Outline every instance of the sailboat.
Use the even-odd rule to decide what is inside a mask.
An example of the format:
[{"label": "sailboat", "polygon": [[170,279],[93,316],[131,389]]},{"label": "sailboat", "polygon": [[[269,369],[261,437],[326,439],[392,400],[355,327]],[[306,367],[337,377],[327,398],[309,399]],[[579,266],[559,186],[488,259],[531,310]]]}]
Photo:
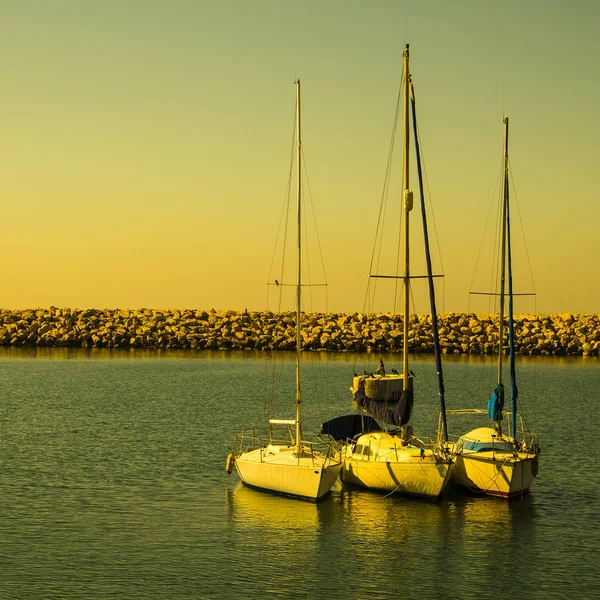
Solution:
[{"label": "sailboat", "polygon": [[[354,401],[359,407],[360,414],[346,415],[325,423],[322,427],[322,433],[329,433],[336,439],[344,442],[341,451],[343,466],[340,477],[343,482],[383,492],[420,496],[434,499],[440,495],[449,481],[452,461],[446,449],[447,431],[445,427],[445,405],[436,310],[426,222],[425,206],[417,131],[414,90],[409,70],[409,45],[403,53],[404,84],[403,89],[404,142],[403,197],[403,225],[404,264],[403,287],[403,373],[386,373],[383,361],[373,374],[354,377],[351,389]],[[438,433],[438,441],[429,443],[417,438],[409,424],[413,403],[413,375],[409,365],[408,345],[409,339],[409,313],[410,303],[409,218],[413,205],[413,194],[409,186],[409,161],[410,125],[409,94],[410,99],[421,194],[421,201],[433,327],[435,341],[442,428]],[[384,275],[371,275],[371,277],[395,277]]]},{"label": "sailboat", "polygon": [[226,469],[231,474],[234,465],[243,484],[255,489],[318,502],[328,494],[338,478],[342,465],[340,459],[335,457],[335,445],[329,444],[322,451],[317,443],[308,442],[303,439],[301,408],[302,403],[301,386],[301,366],[302,344],[301,332],[302,272],[301,224],[302,208],[302,166],[300,81],[296,80],[296,133],[297,155],[297,270],[296,293],[296,356],[295,419],[269,419],[266,435],[262,436],[253,428],[237,435],[234,444],[234,451],[227,456]]},{"label": "sailboat", "polygon": [[[504,142],[503,165],[504,170],[501,233],[499,306],[499,344],[497,384],[488,402],[487,409],[448,410],[448,414],[476,415],[487,415],[489,425],[476,428],[459,437],[452,449],[456,454],[455,464],[452,474],[452,483],[475,492],[507,498],[524,494],[529,490],[538,471],[540,447],[537,436],[525,431],[522,417],[517,411],[518,388],[516,378],[514,332],[512,264],[508,164],[508,118],[504,117]],[[504,379],[504,358],[503,349],[506,337],[505,324],[505,303],[508,296],[508,336],[511,397],[511,411],[504,411],[505,392]],[[508,434],[503,431],[502,422],[505,416],[508,421]],[[519,422],[519,433],[517,433],[517,422]]]}]

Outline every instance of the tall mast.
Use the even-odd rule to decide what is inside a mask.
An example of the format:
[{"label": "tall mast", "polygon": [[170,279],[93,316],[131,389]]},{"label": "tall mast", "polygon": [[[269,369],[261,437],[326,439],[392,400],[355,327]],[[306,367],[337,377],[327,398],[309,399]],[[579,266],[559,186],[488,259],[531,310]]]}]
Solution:
[{"label": "tall mast", "polygon": [[503,383],[502,369],[503,365],[504,322],[505,297],[506,277],[506,243],[507,229],[506,224],[507,208],[506,204],[507,200],[508,162],[508,118],[504,118],[504,151],[503,155],[504,159],[503,195],[502,216],[501,251],[500,290],[499,323],[499,347],[498,370],[498,385]]},{"label": "tall mast", "polygon": [[410,302],[410,273],[409,250],[409,214],[413,207],[413,197],[412,192],[409,188],[409,151],[410,143],[409,120],[409,90],[410,84],[409,61],[409,45],[407,44],[403,56],[404,86],[403,90],[404,124],[404,146],[403,169],[403,198],[404,220],[404,284],[403,289],[404,293],[403,300],[404,309],[403,324],[403,375],[404,389],[408,389],[409,374],[408,355],[409,316]]},{"label": "tall mast", "polygon": [[302,155],[301,132],[300,81],[298,78],[295,83],[297,92],[296,97],[297,153],[297,261],[297,296],[296,301],[297,305],[296,314],[296,395],[295,403],[296,413],[296,435],[295,442],[298,449],[300,448],[302,437],[301,412],[301,374],[300,370],[301,360],[301,264],[302,257],[301,250],[301,165]]},{"label": "tall mast", "polygon": [[511,387],[511,411],[512,415],[510,436],[515,440],[516,436],[517,401],[518,395],[518,389],[516,379],[515,354],[514,308],[513,298],[512,255],[511,228],[510,207],[508,173],[508,116],[504,118],[505,129],[505,192],[504,196],[506,217],[507,241],[507,265],[508,287],[508,328],[509,350],[509,363]]},{"label": "tall mast", "polygon": [[[503,356],[504,334],[504,319],[506,284],[506,261],[507,239],[507,233],[508,171],[508,117],[504,118],[504,140],[503,165],[504,169],[503,188],[502,220],[501,247],[500,294],[499,317],[499,344],[498,367],[498,384],[503,395]],[[499,431],[501,434],[500,425],[501,414],[498,420]]]}]

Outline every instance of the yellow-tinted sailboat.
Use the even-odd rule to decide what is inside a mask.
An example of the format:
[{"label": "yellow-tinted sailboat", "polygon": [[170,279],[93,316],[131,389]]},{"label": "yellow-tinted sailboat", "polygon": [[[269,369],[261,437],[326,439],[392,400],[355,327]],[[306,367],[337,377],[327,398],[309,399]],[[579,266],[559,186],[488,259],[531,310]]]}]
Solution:
[{"label": "yellow-tinted sailboat", "polygon": [[296,132],[297,154],[297,251],[296,314],[296,368],[295,419],[269,419],[267,432],[262,436],[254,429],[246,431],[236,436],[234,451],[227,457],[226,468],[229,473],[235,467],[240,478],[246,486],[260,490],[318,502],[327,495],[338,478],[342,465],[340,459],[336,458],[333,446],[327,446],[322,450],[303,439],[301,408],[302,399],[301,394],[301,290],[302,259],[301,242],[302,190],[302,163],[300,93],[300,81],[296,80]]},{"label": "yellow-tinted sailboat", "polygon": [[[403,112],[404,120],[403,221],[404,268],[403,283],[403,374],[386,374],[383,362],[373,375],[354,377],[352,389],[354,401],[361,407],[362,414],[342,416],[323,425],[323,432],[330,433],[337,439],[345,441],[341,453],[343,465],[340,477],[342,481],[377,491],[436,498],[441,494],[449,481],[452,462],[443,443],[427,443],[415,437],[409,423],[413,402],[413,376],[409,366],[408,348],[409,334],[410,269],[409,250],[409,220],[413,205],[413,194],[409,186],[409,153],[410,127],[409,98],[412,102],[417,162],[420,166],[415,120],[414,91],[409,70],[409,45],[403,54],[404,62]],[[437,334],[437,322],[423,198],[421,193],[424,232],[434,327]],[[437,354],[442,416],[445,411],[438,344]],[[443,415],[442,439],[446,438],[445,419]],[[388,277],[380,274],[371,277]]]},{"label": "yellow-tinted sailboat", "polygon": [[[540,448],[537,436],[526,432],[517,409],[518,391],[516,381],[514,338],[512,267],[508,165],[508,118],[504,118],[504,172],[500,266],[498,383],[488,403],[488,410],[472,409],[447,411],[450,415],[454,414],[487,416],[489,424],[474,429],[459,437],[453,446],[456,457],[452,477],[452,483],[472,491],[493,496],[508,498],[526,493],[530,488],[537,473]],[[504,361],[503,348],[505,337],[505,300],[508,295],[508,332],[511,391],[511,411],[503,411],[505,391],[503,372]],[[503,432],[502,421],[505,416],[508,420],[508,433]],[[521,426],[517,432],[518,421]]]}]

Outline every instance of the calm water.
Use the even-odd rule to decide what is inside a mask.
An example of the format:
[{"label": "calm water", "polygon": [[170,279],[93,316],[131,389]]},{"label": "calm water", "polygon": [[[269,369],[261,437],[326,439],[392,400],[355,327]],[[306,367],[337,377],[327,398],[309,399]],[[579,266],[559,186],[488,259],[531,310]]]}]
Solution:
[{"label": "calm water", "polygon": [[[248,353],[183,353],[0,349],[0,596],[1,600],[129,598],[177,599],[264,598],[593,598],[600,594],[595,565],[600,543],[598,400],[600,369],[599,360],[521,360],[521,395],[529,424],[542,438],[540,473],[528,497],[514,501],[466,497],[451,492],[435,503],[340,488],[318,506],[243,489],[236,475],[227,475],[223,467],[236,430],[262,422],[269,385],[290,390],[285,402],[276,412],[281,419],[293,416],[292,364],[289,356]],[[352,370],[375,369],[378,357],[315,354],[305,363],[304,410],[307,431],[328,418],[351,411],[349,387]],[[490,361],[456,359],[444,363],[449,407],[484,405],[494,386]],[[414,362],[416,395],[413,422],[426,433],[435,429],[435,373],[430,358]],[[399,359],[384,357],[389,366]]]}]

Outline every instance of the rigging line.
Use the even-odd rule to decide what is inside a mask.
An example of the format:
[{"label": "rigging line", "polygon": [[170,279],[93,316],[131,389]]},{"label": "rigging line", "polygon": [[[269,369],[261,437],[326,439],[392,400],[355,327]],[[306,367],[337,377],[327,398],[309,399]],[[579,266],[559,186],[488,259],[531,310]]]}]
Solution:
[{"label": "rigging line", "polygon": [[[494,240],[492,246],[491,267],[489,272],[490,278],[488,285],[488,289],[493,290],[497,290],[499,285],[499,274],[500,270],[499,261],[500,250],[499,249],[501,234],[501,213],[502,205],[499,199],[493,201],[498,204],[493,205],[496,209],[495,226],[492,232],[494,236]],[[499,296],[491,294],[488,298],[488,314],[498,313],[499,304],[498,302]],[[501,190],[497,190],[498,198],[500,198]]]},{"label": "rigging line", "polygon": [[492,195],[492,199],[489,204],[489,207],[485,225],[483,229],[483,233],[480,244],[469,288],[469,292],[473,290],[474,281],[479,267],[479,263],[483,249],[484,244],[490,221],[491,214],[495,204],[503,169],[501,169],[498,174],[498,178]]},{"label": "rigging line", "polygon": [[443,259],[442,257],[441,248],[435,214],[433,208],[432,197],[426,167],[426,162],[424,156],[423,143],[421,138],[419,125],[416,126],[420,149],[421,163],[423,175],[427,190],[427,198],[430,209],[429,213],[433,221],[433,227],[435,235],[438,257],[440,264],[441,272],[444,273]]},{"label": "rigging line", "polygon": [[[425,353],[417,352],[415,348],[413,348],[411,354],[413,363],[420,364],[423,368],[423,375],[426,380],[425,382],[430,390],[432,383],[432,375],[431,370],[429,367],[429,359],[425,357]],[[415,316],[415,325],[418,321],[418,316],[417,312],[413,286],[410,286],[410,292],[411,304],[413,312]],[[409,317],[409,323],[410,321],[410,315]]]},{"label": "rigging line", "polygon": [[[283,227],[282,252],[282,256],[281,269],[279,279],[284,282],[285,260],[287,244],[287,236],[289,225],[289,219],[291,199],[291,192],[296,143],[296,121],[297,115],[296,108],[294,105],[294,112],[292,136],[292,146],[290,160],[290,166],[288,174],[287,191],[283,206],[270,267],[268,281],[270,281],[272,275],[275,258],[279,244],[282,230],[282,221],[286,221]],[[281,367],[277,364],[277,360],[275,357],[273,364],[266,408],[268,412],[272,413],[275,401],[277,381],[281,378]],[[283,286],[278,286],[277,308],[277,312],[281,312],[283,299]],[[267,305],[268,303],[269,286],[267,283]]]},{"label": "rigging line", "polygon": [[[403,64],[401,82],[399,88],[396,104],[396,108],[393,122],[392,133],[388,151],[388,155],[378,217],[375,235],[374,245],[369,267],[369,277],[373,272],[373,268],[375,261],[375,256],[377,252],[377,265],[379,263],[382,247],[382,241],[379,241],[379,250],[377,250],[378,242],[380,239],[380,230],[383,226],[383,218],[385,214],[385,209],[389,185],[397,125],[402,98],[402,91],[404,83],[404,66]],[[367,293],[365,297],[365,305],[367,301],[370,285],[367,285]],[[376,287],[376,282],[373,286]]]},{"label": "rigging line", "polygon": [[[462,389],[464,390],[466,386],[467,378],[467,372],[470,367],[466,361],[464,361],[462,372]],[[470,314],[472,312],[471,303],[471,294],[467,294],[467,314]]]},{"label": "rigging line", "polygon": [[523,221],[520,210],[520,205],[517,196],[516,192],[516,188],[512,171],[512,167],[510,163],[510,157],[509,160],[509,178],[512,185],[512,191],[513,193],[512,198],[514,198],[514,203],[516,204],[519,223],[522,237],[531,280],[532,286],[535,294],[535,284],[527,242],[524,229]]},{"label": "rigging line", "polygon": [[[401,208],[400,213],[400,220],[398,230],[396,257],[396,276],[398,276],[400,272],[402,259],[401,258],[401,254],[403,230],[403,224],[404,212]],[[396,313],[398,304],[403,293],[404,287],[408,283],[407,281],[396,279],[394,286],[394,295],[393,312]],[[398,102],[397,108],[396,123],[398,118],[400,106]],[[408,81],[403,81],[404,86],[408,85]],[[400,87],[400,93],[403,89],[403,86]],[[407,79],[410,74],[405,74]],[[401,193],[403,198],[404,189]]]},{"label": "rigging line", "polygon": [[[383,496],[383,498],[387,498],[396,493],[407,480],[411,476],[412,476],[414,472],[422,468],[421,464],[417,463],[412,466],[404,476],[404,477],[393,490]],[[396,453],[397,456],[397,447],[395,447]],[[380,481],[384,481],[381,478]]]},{"label": "rigging line", "polygon": [[[494,231],[494,238],[492,259],[492,263],[490,271],[490,279],[489,290],[499,289],[501,281],[500,264],[500,260],[502,228],[502,208],[503,204],[502,197],[502,188],[496,190],[497,195],[496,206],[496,227]],[[500,304],[499,301],[499,296],[491,295],[488,299],[488,313],[499,313]],[[501,171],[504,172],[504,166],[502,163]],[[502,174],[501,179],[504,178]]]},{"label": "rigging line", "polygon": [[441,355],[441,347],[438,328],[438,318],[435,297],[434,282],[432,276],[432,271],[426,206],[423,185],[423,163],[421,149],[421,142],[417,126],[416,111],[416,99],[414,87],[411,81],[411,99],[415,145],[421,205],[421,212],[423,232],[423,239],[425,247],[425,257],[427,266],[430,301],[431,324],[434,340],[435,357],[438,385],[438,395],[440,402],[440,413],[441,427],[437,433],[447,441],[447,421],[445,411],[445,392],[443,378]]},{"label": "rigging line", "polygon": [[[381,258],[384,246],[384,232],[385,216],[387,211],[389,200],[389,193],[391,181],[391,164],[393,160],[393,151],[395,143],[396,125],[394,125],[394,131],[391,143],[390,153],[388,159],[388,165],[386,172],[383,191],[382,192],[382,211],[380,211],[380,223],[378,223],[378,227],[379,233],[377,234],[378,238],[376,242],[377,256],[375,270],[379,270],[381,263]],[[377,280],[373,284],[373,301],[374,303],[377,286]],[[370,267],[370,275],[374,274],[373,267]]]},{"label": "rigging line", "polygon": [[[496,225],[494,233],[494,237],[492,261],[490,272],[490,290],[498,290],[501,283],[501,247],[503,216],[503,205],[504,201],[502,183],[504,176],[504,162],[502,158],[502,163],[500,169],[500,184],[496,186],[495,194],[495,198],[492,202],[492,208],[495,201],[496,205]],[[496,334],[498,345],[497,351],[493,351],[491,356],[499,357],[502,350],[500,346],[499,330],[500,294],[495,294],[488,297],[488,313],[491,315],[498,315],[496,326],[498,327]],[[494,388],[496,384],[497,370],[491,368],[487,370],[487,388]],[[495,366],[493,361],[491,366]]]},{"label": "rigging line", "polygon": [[[305,242],[305,257],[306,271],[308,279],[308,303],[306,293],[302,295],[303,304],[308,305],[308,312],[314,312],[315,308],[313,302],[311,255],[308,249],[312,246],[309,242],[309,231],[307,211],[303,211],[304,226],[303,230]],[[302,149],[303,167],[304,167],[302,175],[305,181],[313,220],[314,230],[317,241],[323,274],[325,281],[325,293],[327,297],[327,281],[324,263],[322,247],[318,231],[316,215],[308,173],[308,168],[303,147]],[[313,380],[317,382],[317,371],[314,353],[310,353],[310,359],[307,361],[314,375]],[[320,388],[317,387],[316,392],[317,400],[322,400],[323,398]],[[325,315],[328,311],[327,300],[326,298]],[[318,402],[317,405],[322,406],[323,402]]]},{"label": "rigging line", "polygon": [[[308,312],[312,312],[313,305],[312,288],[312,270],[310,262],[311,257],[308,250],[310,246],[309,241],[309,236],[307,218],[307,210],[302,210],[302,233],[304,238],[303,257],[303,271],[306,275],[308,280],[307,291],[301,294],[302,304],[299,308],[301,311]],[[307,180],[306,166],[303,161],[303,169],[301,175],[303,183]],[[305,195],[303,195],[303,207],[306,207]],[[304,153],[303,148],[301,148],[302,156],[304,162]],[[309,190],[309,200],[310,198],[310,188]],[[310,309],[307,311],[306,306]]]},{"label": "rigging line", "polygon": [[[433,222],[433,227],[437,251],[437,259],[439,260],[441,273],[444,274],[445,270],[443,262],[443,257],[441,251],[441,245],[439,239],[439,231],[437,227],[437,223],[433,207],[432,196],[426,170],[422,143],[419,129],[417,125],[417,132],[419,139],[419,144],[421,148],[421,159],[422,169],[427,190],[427,198],[430,210],[429,213]],[[437,312],[444,312],[443,307],[444,307],[445,291],[445,278],[442,278],[442,310]]]},{"label": "rigging line", "polygon": [[[419,352],[417,353],[415,348],[413,348],[411,353],[412,357],[412,362],[421,364],[423,367],[424,376],[429,380],[425,383],[431,383],[431,372],[426,361],[424,353]],[[416,303],[414,295],[414,288],[412,285],[409,289],[411,301],[410,303],[412,307],[413,313],[412,313],[415,317],[414,321],[416,325],[418,322],[418,316]],[[411,320],[409,314],[409,322]],[[417,338],[413,338],[413,342],[414,340]]]},{"label": "rigging line", "polygon": [[280,279],[283,283],[285,260],[285,255],[287,243],[287,233],[289,221],[291,186],[293,173],[295,152],[296,130],[296,111],[294,111],[294,117],[292,137],[292,146],[290,160],[290,166],[288,174],[287,189],[282,209],[276,239],[272,258],[269,270],[268,281],[272,280],[271,279],[276,254],[282,229],[282,223],[285,215],[285,225],[283,229],[283,252]]},{"label": "rigging line", "polygon": [[[400,224],[398,231],[396,254],[396,277],[398,277],[400,272],[401,262],[402,234],[403,230],[402,223],[403,213],[401,209],[400,214]],[[404,288],[403,286],[407,283],[403,280],[400,284],[400,279],[396,279],[394,286],[394,293],[393,312],[396,313],[400,295],[402,294]],[[396,124],[398,118],[400,105],[397,105]],[[402,92],[402,85],[399,92]],[[403,85],[407,85],[406,81]],[[400,285],[400,291],[398,288]],[[395,133],[394,138],[395,140]]]},{"label": "rigging line", "polygon": [[[393,313],[397,313],[397,307],[401,297],[402,296],[405,283],[403,279],[401,280],[396,277],[394,285],[394,292]],[[400,255],[398,251],[397,265],[396,266],[396,276],[398,276],[400,267]],[[401,237],[399,234],[399,247],[401,243]],[[397,289],[400,284],[400,290]]]},{"label": "rigging line", "polygon": [[[292,179],[293,165],[296,151],[295,136],[294,132],[292,155],[291,156],[291,167],[289,175],[286,208],[286,214],[284,230],[283,245],[282,258],[280,276],[281,282],[285,281],[285,273],[287,242],[289,226],[289,219],[292,201],[291,196]],[[283,286],[281,286],[279,290],[279,297],[278,312],[281,312],[283,296]]]},{"label": "rigging line", "polygon": [[[308,252],[309,240],[306,211],[303,211],[303,224],[304,246],[303,260],[305,269],[303,269],[308,280],[307,290],[302,295],[302,302],[301,311],[303,308],[305,312],[313,312],[313,297],[312,295],[313,291],[310,258],[310,253]],[[308,304],[308,310],[305,308]]]},{"label": "rigging line", "polygon": [[[397,106],[390,143],[384,178],[376,231],[376,242],[378,246],[377,259],[377,266],[379,265],[383,242],[383,228],[385,221],[385,215],[387,208],[391,178],[391,170],[393,159],[393,154],[395,146],[395,139],[397,128],[398,110]],[[374,258],[372,258],[370,269],[370,275],[373,271],[373,264]]]},{"label": "rigging line", "polygon": [[413,430],[413,437],[418,437],[422,435],[425,431],[425,427],[430,423],[434,422],[437,420],[439,412],[437,408],[432,411],[424,422],[418,428]]},{"label": "rigging line", "polygon": [[[302,217],[303,221],[304,249],[303,256],[304,269],[303,270],[308,282],[302,285],[303,288],[307,288],[307,291],[302,294],[303,307],[305,306],[309,307],[304,312],[315,312],[313,293],[313,288],[318,287],[327,287],[327,282],[323,283],[312,283],[313,277],[313,268],[311,265],[311,253],[308,251],[311,245],[309,232],[307,211],[303,211]],[[306,297],[308,293],[308,302],[306,302]],[[324,272],[322,277],[325,277]]]},{"label": "rigging line", "polygon": [[[499,194],[498,198],[497,221],[496,241],[494,246],[495,250],[494,259],[494,264],[497,270],[495,274],[496,280],[496,286],[489,288],[498,290],[500,287],[503,275],[504,275],[501,271],[501,263],[503,259],[501,255],[502,251],[502,242],[501,244],[504,220],[503,213],[503,208],[505,200],[504,197],[503,188]],[[504,307],[500,305],[501,298],[498,295],[497,300],[498,312],[502,309],[504,313]]]},{"label": "rigging line", "polygon": [[314,205],[310,183],[308,175],[308,170],[306,158],[304,156],[304,150],[302,150],[303,163],[304,167],[304,174],[306,179],[306,183],[313,220],[314,229],[321,262],[321,267],[323,271],[323,276],[326,285],[328,283],[327,278],[324,259],[323,254],[322,246],[320,239],[318,227],[318,223],[316,217],[316,213]]},{"label": "rigging line", "polygon": [[[396,277],[399,277],[401,265],[402,232],[403,231],[402,222],[402,212],[401,210],[400,225],[398,231],[396,257]],[[403,279],[401,280],[397,278],[394,284],[394,293],[393,312],[397,313],[397,306],[400,301],[400,297],[403,292],[404,286],[407,282]],[[400,290],[397,289],[400,285]]]}]

